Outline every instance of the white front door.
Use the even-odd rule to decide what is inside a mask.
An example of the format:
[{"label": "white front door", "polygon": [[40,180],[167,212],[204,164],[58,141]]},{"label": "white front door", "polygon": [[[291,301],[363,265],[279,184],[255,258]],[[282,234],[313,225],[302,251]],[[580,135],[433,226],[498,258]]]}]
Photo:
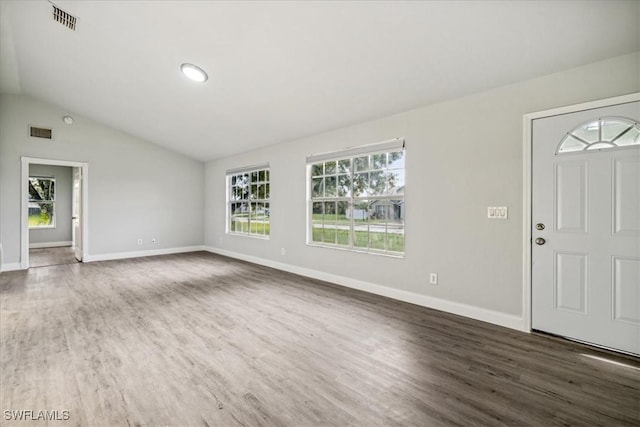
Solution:
[{"label": "white front door", "polygon": [[73,181],[72,204],[72,231],[73,247],[76,259],[82,262],[82,233],[81,229],[82,213],[82,168],[78,167],[73,167]]},{"label": "white front door", "polygon": [[640,102],[634,102],[533,120],[532,211],[532,321],[533,329],[640,356],[640,125]]}]

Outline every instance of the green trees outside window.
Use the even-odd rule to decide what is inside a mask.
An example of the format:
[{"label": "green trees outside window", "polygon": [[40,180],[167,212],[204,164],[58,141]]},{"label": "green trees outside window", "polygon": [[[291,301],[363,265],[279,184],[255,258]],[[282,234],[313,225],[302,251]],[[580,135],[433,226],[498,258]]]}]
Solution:
[{"label": "green trees outside window", "polygon": [[268,167],[260,169],[227,174],[228,188],[228,204],[227,227],[229,233],[252,235],[266,237],[270,235],[270,176]]},{"label": "green trees outside window", "polygon": [[55,227],[55,178],[33,177],[29,177],[28,186],[28,222],[29,228],[50,228]]},{"label": "green trees outside window", "polygon": [[314,163],[310,165],[310,239],[309,243],[347,248],[362,251],[396,254],[404,254],[404,228],[405,210],[404,199],[405,177],[405,158],[403,149],[357,156]]}]

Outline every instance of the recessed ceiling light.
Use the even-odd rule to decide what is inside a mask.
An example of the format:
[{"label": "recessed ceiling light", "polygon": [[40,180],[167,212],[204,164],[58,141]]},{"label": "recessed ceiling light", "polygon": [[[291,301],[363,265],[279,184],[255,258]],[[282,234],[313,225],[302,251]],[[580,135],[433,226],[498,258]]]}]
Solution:
[{"label": "recessed ceiling light", "polygon": [[204,70],[197,66],[189,63],[183,63],[180,68],[183,73],[190,79],[196,82],[201,83],[207,81],[208,77],[207,73]]},{"label": "recessed ceiling light", "polygon": [[67,115],[63,117],[63,122],[68,125],[73,124],[74,120],[73,117]]}]

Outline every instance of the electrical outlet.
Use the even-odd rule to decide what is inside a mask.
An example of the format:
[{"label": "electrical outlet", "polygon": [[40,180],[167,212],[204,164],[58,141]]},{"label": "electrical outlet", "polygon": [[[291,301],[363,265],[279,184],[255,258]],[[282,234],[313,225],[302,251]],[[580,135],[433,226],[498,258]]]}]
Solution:
[{"label": "electrical outlet", "polygon": [[284,246],[282,249],[281,247],[281,254],[283,257],[286,253]]},{"label": "electrical outlet", "polygon": [[430,284],[435,285],[439,284],[438,283],[438,277],[437,273],[430,273],[429,278],[429,280]]},{"label": "electrical outlet", "polygon": [[141,245],[143,244],[143,240],[142,238],[138,238],[137,241],[137,245]]},{"label": "electrical outlet", "polygon": [[156,238],[152,238],[151,240],[151,244],[155,245],[156,243]]}]

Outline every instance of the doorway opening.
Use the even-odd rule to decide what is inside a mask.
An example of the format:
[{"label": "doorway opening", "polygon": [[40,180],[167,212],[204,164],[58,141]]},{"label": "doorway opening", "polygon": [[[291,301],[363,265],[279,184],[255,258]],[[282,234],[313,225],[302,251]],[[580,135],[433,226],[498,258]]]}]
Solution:
[{"label": "doorway opening", "polygon": [[21,269],[81,262],[87,257],[88,248],[88,164],[84,162],[22,157],[21,201]]},{"label": "doorway opening", "polygon": [[28,219],[29,241],[29,268],[65,264],[80,262],[74,255],[73,229],[74,207],[79,201],[74,192],[73,167],[36,164],[30,164],[28,182]]}]

